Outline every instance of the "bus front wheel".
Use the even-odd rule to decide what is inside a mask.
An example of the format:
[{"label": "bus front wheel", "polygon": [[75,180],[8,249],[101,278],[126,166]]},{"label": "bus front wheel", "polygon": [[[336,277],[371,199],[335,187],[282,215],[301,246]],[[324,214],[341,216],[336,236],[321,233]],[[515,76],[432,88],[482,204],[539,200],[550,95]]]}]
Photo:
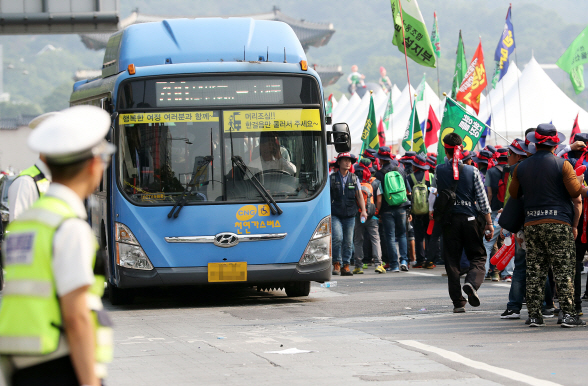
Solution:
[{"label": "bus front wheel", "polygon": [[288,283],[285,287],[285,292],[288,297],[296,297],[309,296],[311,284],[310,281],[303,281],[305,282],[300,282]]},{"label": "bus front wheel", "polygon": [[108,293],[108,297],[111,305],[123,305],[127,304],[132,303],[133,299],[133,294],[131,290],[118,288],[119,287],[114,286],[109,282],[107,286]]}]

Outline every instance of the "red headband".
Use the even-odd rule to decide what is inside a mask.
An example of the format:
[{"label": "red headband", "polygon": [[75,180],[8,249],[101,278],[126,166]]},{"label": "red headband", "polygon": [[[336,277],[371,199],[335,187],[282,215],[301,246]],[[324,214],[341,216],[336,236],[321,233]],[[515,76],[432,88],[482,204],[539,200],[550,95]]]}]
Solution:
[{"label": "red headband", "polygon": [[453,173],[454,180],[459,180],[459,162],[463,157],[462,151],[463,147],[461,144],[456,146],[454,146],[443,143],[444,148],[447,149],[452,149],[454,154],[453,155],[453,159],[452,163]]},{"label": "red headband", "polygon": [[427,162],[425,161],[426,162],[421,161],[416,157],[415,157],[412,159],[417,165],[422,166],[427,166]]},{"label": "red headband", "polygon": [[381,156],[386,156],[391,158],[390,151],[381,151],[381,150],[377,153]]},{"label": "red headband", "polygon": [[556,144],[558,144],[560,140],[556,132],[556,134],[552,136],[548,136],[540,134],[536,132],[535,133],[535,138],[539,140],[538,144],[542,144],[550,140],[554,142]]},{"label": "red headband", "polygon": [[497,164],[497,158],[498,160],[500,154],[499,152],[495,152],[490,158],[485,156],[481,154],[478,154],[477,158],[481,159],[482,160],[486,160],[487,162],[487,169],[491,169],[493,167]]},{"label": "red headband", "polygon": [[524,152],[524,150],[521,146],[517,140],[514,140],[511,145],[512,146]]},{"label": "red headband", "polygon": [[360,162],[359,165],[362,171],[362,181],[360,182],[369,182],[369,180],[371,177],[371,173],[368,166]]}]

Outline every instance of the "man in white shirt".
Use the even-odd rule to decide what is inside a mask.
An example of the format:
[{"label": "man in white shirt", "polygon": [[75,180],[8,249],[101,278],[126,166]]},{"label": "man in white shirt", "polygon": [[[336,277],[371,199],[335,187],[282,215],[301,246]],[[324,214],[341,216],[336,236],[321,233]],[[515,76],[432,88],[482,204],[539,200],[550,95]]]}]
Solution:
[{"label": "man in white shirt", "polygon": [[51,179],[51,173],[44,160],[44,156],[40,155],[39,159],[35,162],[34,167],[36,167],[41,174],[36,177],[21,173],[13,182],[10,186],[8,191],[9,211],[9,221],[11,222],[27,209],[44,194],[47,192]]},{"label": "man in white shirt", "polygon": [[292,176],[295,176],[297,170],[294,164],[283,157],[278,138],[272,133],[264,133],[260,136],[259,153],[259,157],[253,160],[249,166],[251,169],[255,169],[253,173],[263,172],[267,172],[272,170],[276,170],[284,172]]}]

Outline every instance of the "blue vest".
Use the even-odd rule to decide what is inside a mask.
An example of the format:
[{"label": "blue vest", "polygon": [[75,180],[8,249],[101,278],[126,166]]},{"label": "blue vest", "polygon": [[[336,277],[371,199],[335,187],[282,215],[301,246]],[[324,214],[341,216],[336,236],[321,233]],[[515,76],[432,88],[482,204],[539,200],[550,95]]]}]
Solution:
[{"label": "blue vest", "polygon": [[557,220],[565,222],[571,225],[573,218],[573,204],[570,196],[563,182],[563,167],[566,160],[555,156],[547,151],[538,151],[537,153],[520,163],[516,170],[521,189],[524,196],[525,223],[547,219]]},{"label": "blue vest", "polygon": [[339,171],[330,175],[331,210],[332,215],[343,218],[350,217],[355,217],[358,212],[358,207],[356,201],[356,189],[357,176],[353,173],[348,173],[345,187],[342,189],[342,177]]},{"label": "blue vest", "polygon": [[[470,216],[477,216],[478,212],[475,204],[476,198],[474,182],[474,167],[470,165],[463,165],[462,169],[460,173],[459,180],[456,191],[456,201],[451,213],[456,214],[464,214]],[[440,191],[444,189],[451,189],[453,182],[453,172],[452,165],[449,161],[444,164],[437,166],[435,176],[437,183],[437,189]]]}]

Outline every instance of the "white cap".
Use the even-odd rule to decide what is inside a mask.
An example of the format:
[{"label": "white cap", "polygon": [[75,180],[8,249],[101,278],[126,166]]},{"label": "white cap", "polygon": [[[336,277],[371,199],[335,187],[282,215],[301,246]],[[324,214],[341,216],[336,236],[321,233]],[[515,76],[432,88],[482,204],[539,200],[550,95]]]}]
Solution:
[{"label": "white cap", "polygon": [[34,119],[30,121],[29,125],[29,128],[34,129],[41,123],[47,119],[56,115],[60,114],[60,112],[49,112],[44,114],[43,114],[34,118]]},{"label": "white cap", "polygon": [[[44,114],[36,118],[35,129],[28,138],[28,144],[31,149],[46,156],[48,163],[59,164],[67,164],[90,158],[105,152],[104,139],[109,130],[111,121],[108,113],[98,107],[90,106],[76,106],[57,112]],[[112,154],[112,149],[106,147]]]}]

